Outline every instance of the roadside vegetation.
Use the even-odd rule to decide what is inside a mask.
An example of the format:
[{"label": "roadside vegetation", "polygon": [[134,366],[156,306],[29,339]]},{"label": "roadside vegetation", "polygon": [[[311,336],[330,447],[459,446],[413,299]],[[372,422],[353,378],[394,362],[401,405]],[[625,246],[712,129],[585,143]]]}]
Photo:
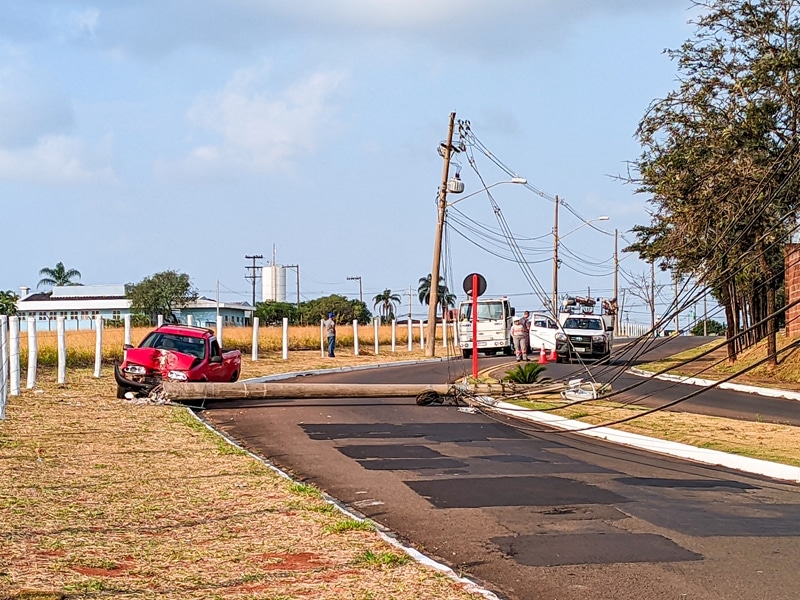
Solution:
[{"label": "roadside vegetation", "polygon": [[[37,388],[11,398],[0,428],[0,599],[61,599],[111,597],[178,599],[195,598],[304,598],[337,599],[393,598],[404,600],[427,598],[466,600],[480,597],[445,575],[417,563],[379,537],[373,524],[344,515],[313,485],[287,480],[262,462],[229,443],[194,418],[185,407],[135,404],[115,399],[113,377],[93,378],[89,369],[72,369],[66,386],[56,386],[54,368],[43,367]],[[246,361],[246,376],[307,368],[299,355],[295,364],[278,360]],[[357,358],[386,361],[389,356]]]}]

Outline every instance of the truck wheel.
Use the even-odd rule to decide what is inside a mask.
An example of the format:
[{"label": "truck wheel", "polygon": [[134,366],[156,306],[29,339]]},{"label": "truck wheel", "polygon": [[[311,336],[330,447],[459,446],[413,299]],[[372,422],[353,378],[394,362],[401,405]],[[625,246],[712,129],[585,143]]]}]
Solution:
[{"label": "truck wheel", "polygon": [[467,359],[471,357],[472,352],[471,350],[463,349],[462,352],[462,358]]},{"label": "truck wheel", "polygon": [[116,398],[119,399],[123,399],[125,398],[125,394],[127,390],[118,385],[116,391]]},{"label": "truck wheel", "polygon": [[238,380],[239,376],[239,375],[238,371],[235,371],[232,375],[230,381],[231,382],[235,382]]}]

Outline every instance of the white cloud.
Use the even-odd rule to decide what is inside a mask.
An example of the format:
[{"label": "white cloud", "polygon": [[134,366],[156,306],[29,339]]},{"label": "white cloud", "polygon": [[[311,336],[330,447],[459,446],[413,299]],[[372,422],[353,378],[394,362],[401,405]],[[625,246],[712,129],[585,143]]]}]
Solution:
[{"label": "white cloud", "polygon": [[100,17],[100,11],[96,9],[88,9],[83,11],[70,13],[68,20],[72,31],[72,35],[76,37],[84,37],[95,38],[96,32]]},{"label": "white cloud", "polygon": [[34,145],[21,149],[10,150],[6,148],[0,148],[0,180],[7,180],[49,185],[98,183],[113,183],[115,179],[114,172],[108,164],[107,152],[88,149],[84,142],[75,138],[57,135],[44,136]]},{"label": "white cloud", "polygon": [[194,176],[211,175],[231,175],[244,172],[254,173],[289,167],[298,159],[312,154],[334,125],[331,120],[337,111],[337,95],[346,77],[342,72],[321,71],[294,82],[283,89],[275,90],[270,87],[269,69],[262,65],[237,71],[221,91],[197,99],[186,114],[189,122],[216,140],[212,143],[195,146],[186,158],[176,165],[158,164],[157,171],[161,176],[170,177],[180,173]]}]

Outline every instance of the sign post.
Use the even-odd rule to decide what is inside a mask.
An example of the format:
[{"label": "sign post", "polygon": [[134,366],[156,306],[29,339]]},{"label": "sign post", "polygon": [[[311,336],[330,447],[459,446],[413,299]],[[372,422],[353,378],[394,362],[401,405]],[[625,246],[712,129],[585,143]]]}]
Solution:
[{"label": "sign post", "polygon": [[471,308],[472,328],[472,360],[473,378],[477,380],[478,376],[478,348],[477,341],[478,305],[477,298],[485,292],[486,288],[486,281],[484,277],[477,273],[473,273],[465,278],[463,284],[463,288],[467,295],[471,296],[472,302]]}]

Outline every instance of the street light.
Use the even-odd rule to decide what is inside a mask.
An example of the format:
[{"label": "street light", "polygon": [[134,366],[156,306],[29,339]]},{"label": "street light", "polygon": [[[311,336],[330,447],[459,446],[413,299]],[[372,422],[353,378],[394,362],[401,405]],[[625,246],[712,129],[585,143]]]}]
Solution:
[{"label": "street light", "polygon": [[558,270],[559,266],[558,251],[560,240],[583,227],[597,221],[605,221],[610,218],[604,215],[584,222],[580,225],[559,237],[558,226],[558,208],[560,201],[556,195],[555,204],[555,215],[553,233],[554,240],[553,253],[553,280],[552,307],[554,318],[558,321]]},{"label": "street light", "polygon": [[362,280],[361,276],[349,276],[346,278],[348,281],[352,281],[357,280],[359,283],[359,299],[362,304],[363,304],[363,297]]},{"label": "street light", "polygon": [[462,197],[452,202],[448,202],[446,206],[449,207],[454,205],[463,200],[481,193],[489,189],[502,184],[512,183],[517,184],[527,184],[527,180],[525,178],[517,177],[513,177],[512,179],[498,182],[489,185],[479,190]]}]

